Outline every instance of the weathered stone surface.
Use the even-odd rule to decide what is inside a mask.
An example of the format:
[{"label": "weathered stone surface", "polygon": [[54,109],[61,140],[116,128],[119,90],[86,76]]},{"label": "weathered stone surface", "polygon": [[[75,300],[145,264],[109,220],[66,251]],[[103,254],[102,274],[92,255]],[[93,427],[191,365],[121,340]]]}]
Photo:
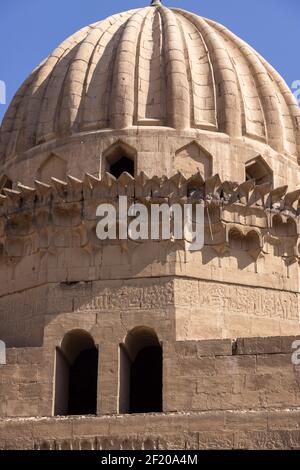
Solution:
[{"label": "weathered stone surface", "polygon": [[[197,413],[163,414],[159,416],[148,415],[146,419],[149,427],[140,435],[138,420],[134,416],[112,417],[96,417],[42,418],[0,420],[0,448],[49,450],[90,449],[113,450],[189,449],[295,449],[300,447],[299,432],[299,409],[282,412],[274,409],[269,411],[232,411]],[[124,426],[121,431],[113,424],[121,419]],[[284,417],[284,427],[280,424]],[[77,435],[80,428],[80,436]]]},{"label": "weathered stone surface", "polygon": [[[299,148],[299,129],[295,123],[299,122],[299,112],[290,91],[269,65],[222,25],[181,10],[160,7],[132,10],[106,19],[85,28],[62,43],[29,78],[20,89],[2,124],[0,150],[7,176],[23,182],[22,192],[35,179],[48,183],[52,176],[63,181],[68,173],[78,178],[83,169],[93,175],[97,175],[96,160],[121,138],[138,152],[138,170],[160,175],[179,170],[188,176],[200,169],[205,177],[211,176],[213,167],[227,181],[244,181],[244,164],[260,155],[268,160],[264,167],[269,168],[279,186],[286,183],[285,178],[296,187],[299,173],[295,157]],[[20,117],[26,108],[27,120]],[[105,171],[105,164],[101,162],[101,172]],[[21,157],[12,161],[15,154]],[[43,142],[42,149],[37,148]]]},{"label": "weathered stone surface", "polygon": [[[0,127],[0,392],[0,449],[74,450],[195,449],[299,449],[300,366],[295,363],[300,357],[299,268],[300,264],[299,217],[300,111],[285,83],[261,57],[223,26],[179,9],[168,9],[158,3],[155,7],[130,10],[84,28],[65,41],[30,75],[14,99]],[[118,214],[121,196],[127,196],[127,204],[146,203],[148,216],[154,204],[204,205],[204,248],[189,252],[185,239],[177,240],[174,233],[166,240],[160,235],[154,240],[100,240],[96,235],[98,204],[111,203]],[[147,401],[147,406],[136,406],[132,390],[145,382],[133,372],[141,359],[150,382],[139,396]],[[152,413],[143,414],[153,398]]]}]

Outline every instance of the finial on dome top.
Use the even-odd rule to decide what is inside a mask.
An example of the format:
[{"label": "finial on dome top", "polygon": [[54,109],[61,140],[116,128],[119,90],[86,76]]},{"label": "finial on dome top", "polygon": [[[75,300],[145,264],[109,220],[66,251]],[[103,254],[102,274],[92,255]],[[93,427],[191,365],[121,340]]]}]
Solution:
[{"label": "finial on dome top", "polygon": [[161,6],[162,4],[160,0],[152,0],[151,3],[150,7],[151,6],[155,7],[157,6]]}]

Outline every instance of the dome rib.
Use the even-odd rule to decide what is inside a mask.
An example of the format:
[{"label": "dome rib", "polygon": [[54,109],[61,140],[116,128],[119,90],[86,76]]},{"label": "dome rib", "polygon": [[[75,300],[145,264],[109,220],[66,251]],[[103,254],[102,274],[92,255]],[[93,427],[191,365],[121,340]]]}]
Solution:
[{"label": "dome rib", "polygon": [[89,65],[92,58],[94,49],[101,37],[99,39],[99,31],[96,27],[79,46],[73,61],[71,62],[66,75],[62,92],[62,100],[57,124],[59,134],[63,134],[72,131],[77,130],[75,125],[78,115],[81,102],[85,99],[84,86]]},{"label": "dome rib", "polygon": [[80,122],[78,114],[82,104],[86,98],[85,84],[87,79],[88,73],[94,54],[95,49],[103,37],[103,35],[107,28],[110,27],[114,19],[114,16],[110,19],[104,20],[91,31],[80,45],[67,73],[62,94],[63,96],[58,119],[58,125],[59,133],[63,134],[69,132],[79,131]]},{"label": "dome rib", "polygon": [[[217,107],[218,125],[219,131],[226,133],[233,137],[239,137],[242,135],[241,116],[240,103],[237,99],[239,92],[236,79],[236,75],[229,57],[224,45],[214,30],[204,19],[193,14],[180,9],[174,9],[179,15],[183,15],[194,24],[201,34],[210,55],[214,71],[217,102]],[[227,91],[226,86],[229,88]]]},{"label": "dome rib", "polygon": [[281,114],[277,96],[274,89],[272,86],[270,77],[258,56],[253,50],[235,35],[225,28],[208,20],[208,22],[216,29],[229,40],[236,44],[247,61],[252,72],[252,75],[255,81],[257,92],[258,92],[264,114],[266,126],[267,141],[269,145],[279,152],[283,152],[283,128]]},{"label": "dome rib", "polygon": [[32,94],[32,99],[30,100],[26,114],[26,144],[29,148],[35,146],[37,142],[36,135],[40,114],[41,109],[41,105],[44,101],[48,86],[51,75],[56,63],[61,59],[56,57],[50,56],[43,67],[41,67],[34,83],[33,83],[31,92]]},{"label": "dome rib", "polygon": [[76,34],[68,38],[57,48],[53,52],[40,68],[35,81],[32,86],[32,99],[30,100],[26,114],[26,143],[29,148],[35,146],[37,143],[37,130],[43,102],[44,102],[50,80],[55,67],[65,54],[65,51],[70,49],[86,36],[91,29],[91,25],[82,29]]},{"label": "dome rib", "polygon": [[135,83],[136,57],[136,52],[139,34],[140,30],[145,18],[149,11],[146,7],[145,9],[137,10],[127,21],[119,43],[116,60],[114,68],[113,84],[112,89],[112,108],[110,116],[110,122],[113,129],[120,129],[133,126],[134,104],[135,97],[133,84]]},{"label": "dome rib", "polygon": [[[271,127],[270,132],[277,133],[273,123],[280,122],[281,126],[281,137],[279,145],[269,140],[268,142],[270,146],[281,152],[285,151],[294,155],[296,155],[299,150],[300,136],[298,136],[297,127],[297,122],[296,115],[300,116],[300,110],[290,90],[283,79],[273,67],[256,51],[244,41],[222,26],[210,20],[206,20],[223,34],[227,36],[236,43],[244,56],[249,57],[246,51],[251,51],[252,57],[256,57],[256,63],[260,65],[261,70],[263,70],[267,77],[269,90],[275,89],[271,96],[273,97],[272,104],[277,111],[277,115],[273,117],[271,113],[269,119],[265,118],[266,126],[266,132],[268,132],[268,127]],[[261,107],[266,114],[267,105]],[[261,72],[256,76],[261,80]]]},{"label": "dome rib", "polygon": [[241,106],[242,130],[243,135],[266,142],[266,129],[265,118],[261,101],[256,88],[256,84],[252,74],[247,60],[241,52],[239,47],[231,41],[224,39],[225,46],[230,56],[232,64],[236,74],[236,78],[239,90]]},{"label": "dome rib", "polygon": [[268,72],[274,76],[274,79],[285,101],[289,111],[289,117],[291,117],[292,123],[292,127],[294,135],[294,140],[295,146],[293,154],[298,155],[300,160],[300,109],[297,102],[295,97],[291,92],[286,83],[280,75],[264,58],[260,56],[261,61],[265,66]]},{"label": "dome rib", "polygon": [[14,97],[5,115],[5,118],[2,123],[0,137],[0,152],[1,160],[4,162],[9,154],[9,149],[12,144],[12,137],[15,132],[15,118],[18,111],[19,107],[23,100],[32,80],[33,80],[36,73],[37,72],[33,72],[25,81],[20,88]]},{"label": "dome rib", "polygon": [[166,125],[166,93],[164,92],[166,89],[164,67],[164,61],[161,17],[158,8],[149,8],[149,12],[146,16],[141,29],[138,40],[136,59],[135,90],[134,125],[144,125],[148,124],[157,125]]},{"label": "dome rib", "polygon": [[94,27],[94,25],[87,28],[83,28],[79,33],[63,42],[61,46],[54,51],[53,56],[59,55],[58,59],[49,75],[44,94],[43,100],[41,104],[38,116],[36,132],[36,145],[52,138],[55,138],[55,132],[57,129],[57,118],[59,110],[58,102],[62,92],[62,88],[68,69],[70,61],[76,55],[76,50],[85,39]]},{"label": "dome rib", "polygon": [[182,129],[189,128],[191,124],[190,115],[190,95],[189,84],[186,69],[186,65],[184,53],[183,40],[175,15],[172,11],[164,7],[159,7],[163,24],[165,40],[165,60],[167,72],[167,125],[176,129]]},{"label": "dome rib", "polygon": [[70,65],[72,62],[80,45],[80,43],[70,50],[67,49],[55,66],[51,74],[41,109],[37,130],[37,144],[42,143],[45,141],[55,138],[59,129],[57,120],[60,112],[60,105],[63,94],[64,85]]},{"label": "dome rib", "polygon": [[176,19],[182,40],[183,50],[186,68],[186,74],[188,86],[189,94],[189,128],[196,127],[195,118],[195,99],[193,83],[191,61],[189,50],[187,46],[187,42],[185,33],[182,22],[180,21],[179,17],[175,17]]},{"label": "dome rib", "polygon": [[101,30],[101,35],[93,51],[86,74],[85,80],[83,97],[77,121],[77,126],[82,130],[107,128],[109,124],[109,103],[111,99],[113,72],[116,55],[116,51],[120,37],[131,12],[124,14],[116,15],[112,18],[116,21],[111,21],[110,17],[106,22],[99,23],[99,30]]},{"label": "dome rib", "polygon": [[37,70],[35,70],[25,82],[24,85],[21,89],[22,90],[20,98],[17,103],[14,115],[12,118],[12,125],[10,133],[9,132],[6,148],[6,158],[11,155],[16,155],[17,151],[25,147],[24,130],[21,136],[22,126],[25,116],[25,110],[29,102],[29,96],[31,96],[31,86],[37,74]]},{"label": "dome rib", "polygon": [[213,70],[208,49],[200,32],[192,22],[188,21],[186,17],[182,15],[178,15],[178,19],[184,39],[188,65],[187,73],[191,85],[190,90],[192,127],[217,131],[217,122],[215,84]]}]

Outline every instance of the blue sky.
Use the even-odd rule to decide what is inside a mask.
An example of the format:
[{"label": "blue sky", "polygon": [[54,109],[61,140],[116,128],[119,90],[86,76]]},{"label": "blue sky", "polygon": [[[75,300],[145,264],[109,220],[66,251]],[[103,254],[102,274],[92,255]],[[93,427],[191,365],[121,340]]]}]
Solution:
[{"label": "blue sky", "polygon": [[[11,100],[17,89],[33,68],[37,65],[65,38],[82,27],[106,17],[117,12],[149,5],[150,0],[111,0],[105,1],[93,0],[2,0],[0,7],[0,79],[6,83],[7,95],[7,104]],[[299,54],[300,22],[300,0],[164,0],[164,5],[179,7],[215,20],[225,25],[249,43],[267,59],[282,75],[290,87],[295,80],[300,80]],[[7,107],[0,104],[0,121]]]}]

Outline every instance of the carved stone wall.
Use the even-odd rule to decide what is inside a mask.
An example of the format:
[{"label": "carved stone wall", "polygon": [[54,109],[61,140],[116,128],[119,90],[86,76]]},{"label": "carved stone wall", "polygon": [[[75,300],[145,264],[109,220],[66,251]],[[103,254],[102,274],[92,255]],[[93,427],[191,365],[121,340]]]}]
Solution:
[{"label": "carved stone wall", "polygon": [[232,338],[240,336],[246,337],[257,336],[291,335],[300,333],[299,305],[299,294],[294,292],[287,292],[279,290],[220,283],[193,280],[175,279],[176,330],[176,336],[178,340],[187,340],[217,338]]},{"label": "carved stone wall", "polygon": [[82,322],[90,315],[94,318],[98,317],[105,320],[112,330],[118,331],[121,314],[128,324],[139,327],[145,314],[147,320],[152,315],[158,335],[164,329],[156,318],[171,322],[174,326],[170,334],[178,340],[188,340],[260,336],[291,335],[300,333],[299,310],[298,306],[299,294],[295,292],[225,283],[175,277],[131,279],[126,281],[116,280],[70,283],[50,284],[0,298],[0,337],[6,342],[8,347],[31,347],[42,346],[49,327],[59,324],[62,332],[68,315]]},{"label": "carved stone wall", "polygon": [[44,329],[54,322],[64,324],[65,314],[72,314],[83,320],[90,314],[96,314],[105,316],[117,330],[118,326],[113,314],[117,315],[121,312],[129,317],[133,315],[139,316],[148,311],[148,315],[158,310],[165,312],[165,317],[168,318],[167,309],[174,307],[174,284],[171,278],[159,279],[153,279],[143,279],[128,281],[106,281],[51,284],[0,298],[0,337],[5,340],[8,347],[30,347],[43,345]]}]

